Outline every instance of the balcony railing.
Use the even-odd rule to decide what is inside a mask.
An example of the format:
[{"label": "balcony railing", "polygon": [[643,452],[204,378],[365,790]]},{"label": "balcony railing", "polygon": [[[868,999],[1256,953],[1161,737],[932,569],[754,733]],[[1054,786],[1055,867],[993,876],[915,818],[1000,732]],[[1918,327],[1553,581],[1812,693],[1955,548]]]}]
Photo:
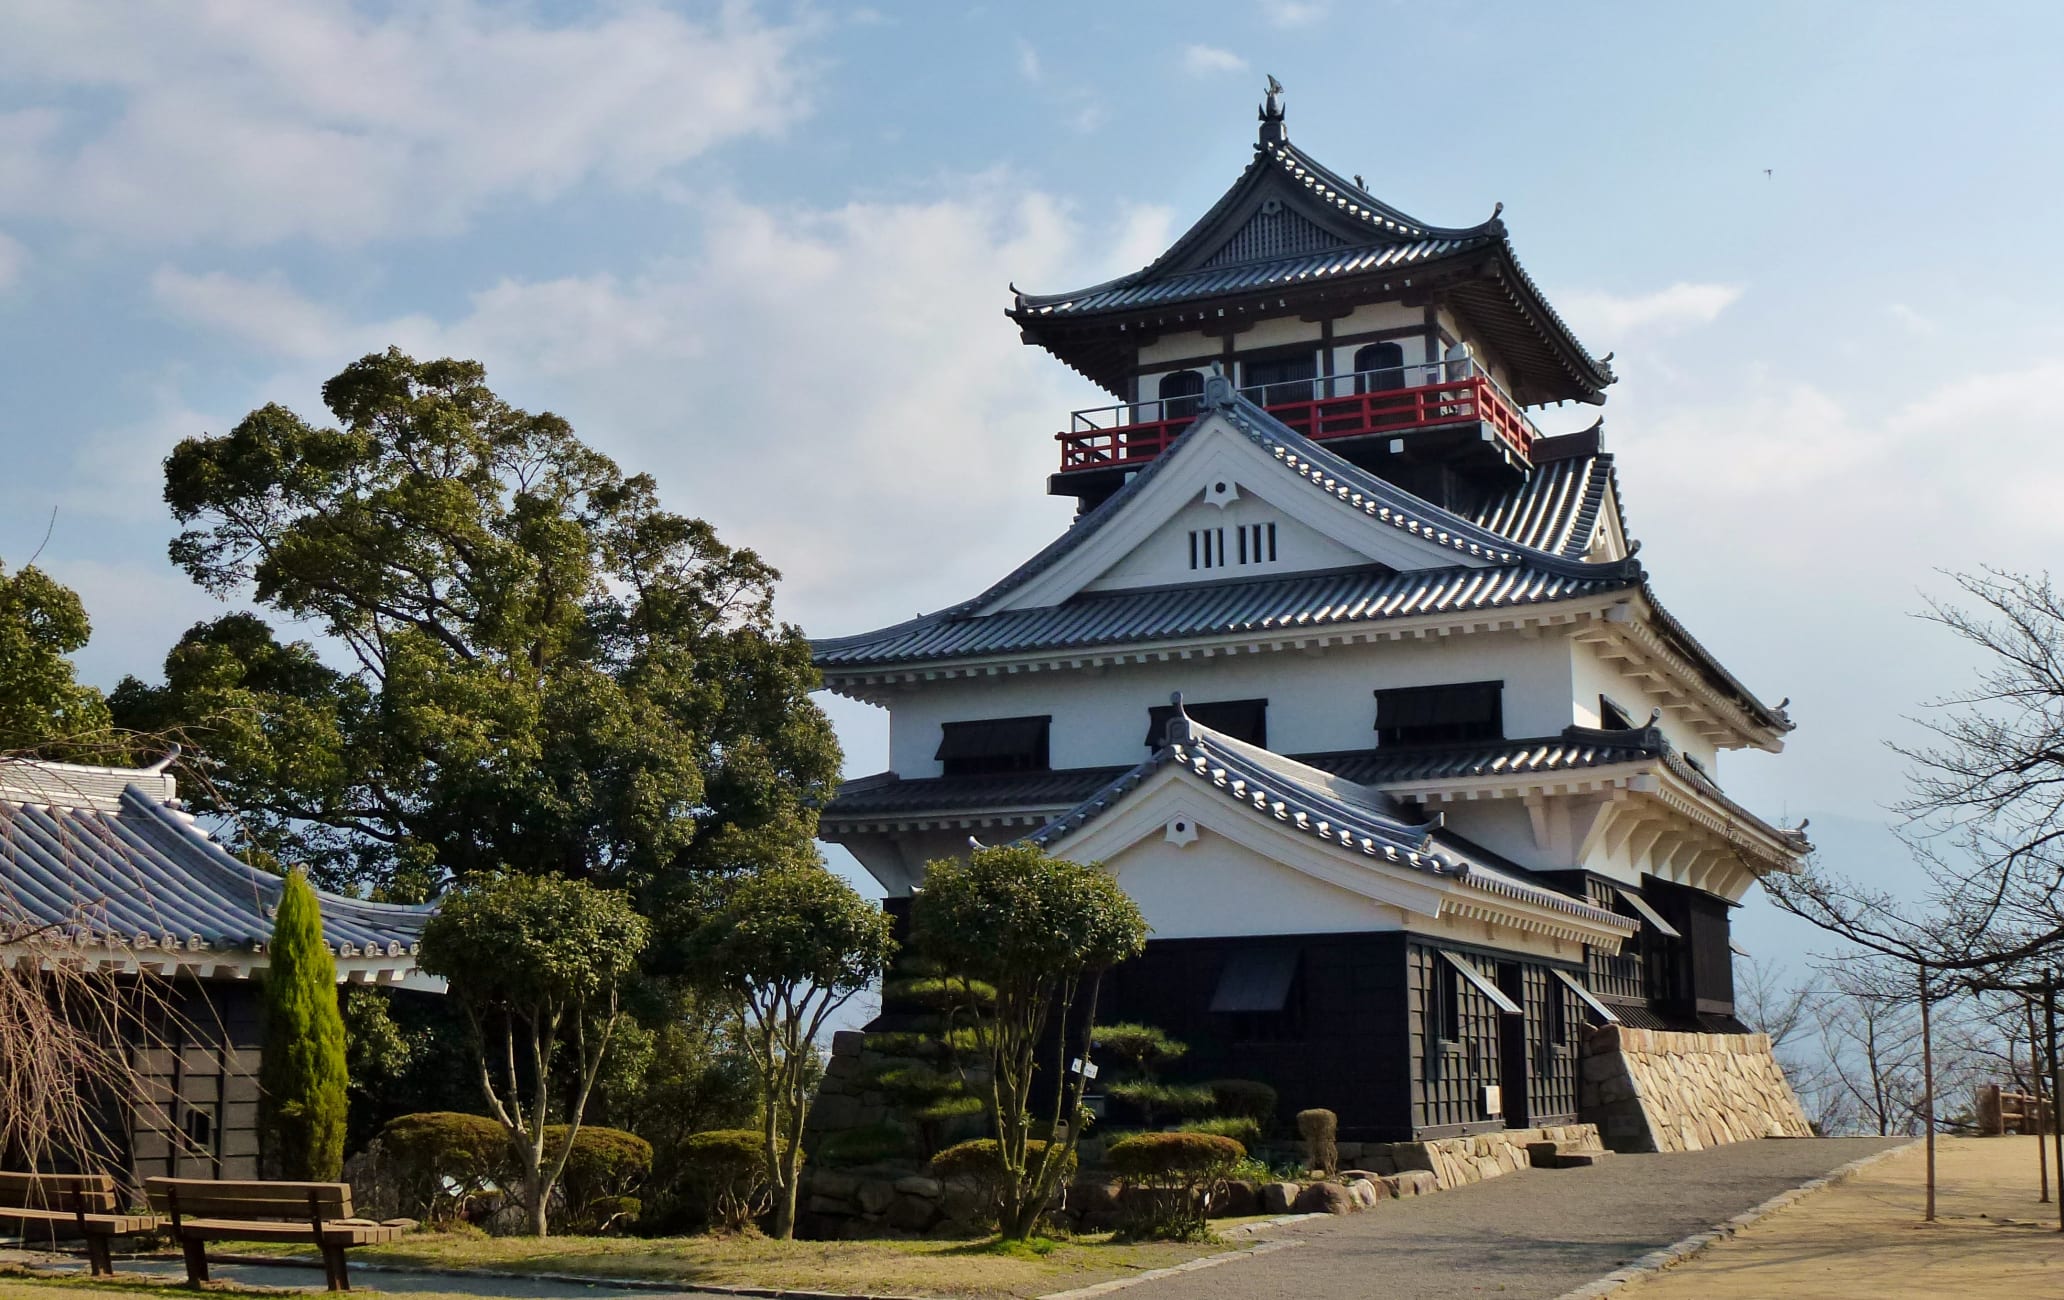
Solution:
[{"label": "balcony railing", "polygon": [[[1254,386],[1238,390],[1298,433],[1320,441],[1480,422],[1524,459],[1539,433],[1508,394],[1466,359]],[[1202,398],[1186,396],[1075,411],[1069,431],[1060,433],[1062,472],[1144,463],[1158,456],[1198,417]]]}]

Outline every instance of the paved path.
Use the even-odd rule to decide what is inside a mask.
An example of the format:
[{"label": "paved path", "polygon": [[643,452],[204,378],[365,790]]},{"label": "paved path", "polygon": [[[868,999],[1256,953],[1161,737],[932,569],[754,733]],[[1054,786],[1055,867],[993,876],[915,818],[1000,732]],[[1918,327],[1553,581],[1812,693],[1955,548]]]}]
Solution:
[{"label": "paved path", "polygon": [[[474,1277],[377,1270],[354,1264],[349,1272],[353,1293],[426,1293],[503,1298],[507,1300],[666,1300],[670,1297],[717,1297],[725,1293],[694,1290],[659,1292],[544,1280]],[[319,1267],[274,1266],[210,1262],[210,1280],[233,1282],[248,1286],[308,1288],[321,1292],[323,1278]],[[184,1283],[184,1264],[177,1260],[129,1260],[117,1260],[117,1270],[126,1273],[150,1273]],[[82,1285],[88,1284],[84,1277],[75,1279]]]},{"label": "paved path", "polygon": [[1384,1203],[1374,1212],[1330,1219],[1267,1234],[1272,1239],[1303,1239],[1303,1246],[1146,1283],[1119,1293],[1123,1300],[1364,1300],[1439,1300],[1495,1294],[1503,1300],[1552,1300],[1649,1252],[1706,1229],[1799,1184],[1894,1142],[1874,1139],[1759,1140],[1686,1155],[1616,1156],[1591,1169],[1529,1170],[1452,1191]]}]

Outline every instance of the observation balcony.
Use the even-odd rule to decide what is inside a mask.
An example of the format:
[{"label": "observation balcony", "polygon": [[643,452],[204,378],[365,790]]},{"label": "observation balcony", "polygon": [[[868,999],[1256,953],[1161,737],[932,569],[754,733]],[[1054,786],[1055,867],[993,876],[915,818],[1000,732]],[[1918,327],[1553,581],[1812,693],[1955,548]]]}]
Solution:
[{"label": "observation balcony", "polygon": [[[1380,448],[1383,454],[1416,453],[1431,459],[1486,458],[1524,471],[1539,432],[1508,394],[1466,357],[1456,360],[1259,385],[1238,390],[1295,431],[1320,442],[1348,444],[1335,449],[1361,462],[1359,452]],[[1062,461],[1050,489],[1064,495],[1103,494],[1099,489],[1159,456],[1199,416],[1201,397],[1185,396],[1074,411],[1069,431],[1058,433]]]}]

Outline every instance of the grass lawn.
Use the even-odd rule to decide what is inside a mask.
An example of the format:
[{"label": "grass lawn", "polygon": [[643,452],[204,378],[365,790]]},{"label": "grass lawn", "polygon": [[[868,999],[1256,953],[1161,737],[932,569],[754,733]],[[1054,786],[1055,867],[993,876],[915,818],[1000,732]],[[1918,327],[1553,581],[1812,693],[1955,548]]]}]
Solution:
[{"label": "grass lawn", "polygon": [[[1115,1244],[1105,1234],[1006,1248],[987,1241],[892,1240],[779,1242],[760,1237],[605,1238],[556,1237],[543,1240],[420,1233],[388,1246],[352,1250],[353,1262],[531,1273],[553,1273],[699,1284],[749,1285],[876,1294],[1025,1298],[1159,1268],[1252,1244],[1249,1237],[1194,1244],[1153,1243]],[[67,1279],[63,1283],[0,1277],[0,1295],[36,1296],[44,1300],[113,1300],[124,1295],[193,1292],[124,1282],[112,1285]],[[226,1254],[291,1254],[238,1243],[221,1243],[213,1249]],[[397,1293],[426,1300],[437,1292]]]}]

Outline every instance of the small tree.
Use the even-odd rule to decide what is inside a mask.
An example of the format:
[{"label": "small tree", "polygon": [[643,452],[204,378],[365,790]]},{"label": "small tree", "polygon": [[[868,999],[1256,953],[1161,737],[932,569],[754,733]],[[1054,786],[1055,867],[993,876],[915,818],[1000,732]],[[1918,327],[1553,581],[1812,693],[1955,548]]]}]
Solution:
[{"label": "small tree", "polygon": [[808,1093],[816,1070],[815,1042],[828,1016],[873,982],[893,950],[889,917],[821,865],[785,865],[738,879],[691,940],[694,962],[707,991],[730,1006],[762,1087],[762,1144],[772,1190],[773,1236],[786,1240],[793,1236]]},{"label": "small tree", "polygon": [[[566,878],[499,875],[449,893],[423,934],[422,969],[445,978],[473,1030],[482,1091],[492,1114],[509,1134],[534,1236],[546,1236],[548,1203],[562,1176],[620,1012],[619,993],[648,937],[648,926],[625,895]],[[556,1069],[571,1075],[573,1094],[565,1109],[565,1129],[547,1136]],[[572,1059],[561,1062],[561,1049],[571,1046]]]},{"label": "small tree", "polygon": [[275,918],[267,968],[262,981],[264,1048],[261,1067],[261,1124],[271,1165],[288,1180],[335,1181],[341,1174],[348,1106],[348,1082],[344,1027],[339,1007],[335,961],[324,937],[320,904],[303,871],[297,870],[288,875]]},{"label": "small tree", "polygon": [[[1148,928],[1137,907],[1103,868],[1050,858],[1035,847],[1023,844],[976,850],[966,862],[943,860],[930,863],[913,911],[918,943],[964,980],[980,979],[995,989],[991,1010],[968,1009],[978,1053],[990,1068],[984,1101],[997,1134],[1003,1178],[1000,1232],[1007,1239],[1024,1239],[1037,1223],[1074,1155],[1082,1124],[1083,1075],[1068,1069],[1070,1058],[1085,1055],[1093,1032],[1097,989],[1103,970],[1143,950]],[[1038,1050],[1057,1021],[1047,1142],[1035,1150],[1032,1113]]]}]

